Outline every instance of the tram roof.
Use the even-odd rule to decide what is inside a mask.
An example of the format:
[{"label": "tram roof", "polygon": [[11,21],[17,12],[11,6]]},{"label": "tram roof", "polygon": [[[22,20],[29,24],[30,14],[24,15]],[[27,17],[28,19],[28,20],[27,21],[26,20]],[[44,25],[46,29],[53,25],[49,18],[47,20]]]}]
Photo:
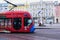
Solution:
[{"label": "tram roof", "polygon": [[9,18],[14,17],[21,16],[21,17],[25,16],[23,17],[30,17],[32,16],[28,13],[30,12],[24,11],[9,11],[1,13],[0,12],[0,16],[4,16],[5,15],[7,17],[11,17]]},{"label": "tram roof", "polygon": [[29,14],[29,12],[25,11],[8,11],[0,13],[1,14]]}]

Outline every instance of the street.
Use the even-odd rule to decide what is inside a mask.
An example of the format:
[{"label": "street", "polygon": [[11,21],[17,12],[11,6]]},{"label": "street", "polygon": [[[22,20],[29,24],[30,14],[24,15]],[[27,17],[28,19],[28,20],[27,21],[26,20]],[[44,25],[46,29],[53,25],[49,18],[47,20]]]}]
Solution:
[{"label": "street", "polygon": [[[0,3],[0,40],[60,40],[60,0],[48,0],[50,1],[46,0],[22,0],[24,1],[20,0],[1,0]],[[15,31],[20,32],[33,32],[34,30],[35,27],[35,32],[33,33],[7,33],[10,32],[17,32]]]},{"label": "street", "polygon": [[60,40],[60,29],[36,29],[34,33],[0,33],[0,40]]},{"label": "street", "polygon": [[36,24],[35,28],[60,28],[60,23],[58,24],[44,24],[43,26],[39,26]]}]

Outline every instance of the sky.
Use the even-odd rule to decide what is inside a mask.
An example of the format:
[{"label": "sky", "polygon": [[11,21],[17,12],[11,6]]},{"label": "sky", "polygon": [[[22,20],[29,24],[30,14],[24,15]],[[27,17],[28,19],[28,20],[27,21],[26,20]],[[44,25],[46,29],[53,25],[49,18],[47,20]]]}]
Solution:
[{"label": "sky", "polygon": [[[36,2],[43,1],[41,0],[7,0],[10,2],[15,4],[19,4],[19,3],[23,4],[27,2],[29,3]],[[56,1],[60,2],[60,0],[42,0],[45,1]],[[0,3],[7,3],[3,0],[1,0]]]}]

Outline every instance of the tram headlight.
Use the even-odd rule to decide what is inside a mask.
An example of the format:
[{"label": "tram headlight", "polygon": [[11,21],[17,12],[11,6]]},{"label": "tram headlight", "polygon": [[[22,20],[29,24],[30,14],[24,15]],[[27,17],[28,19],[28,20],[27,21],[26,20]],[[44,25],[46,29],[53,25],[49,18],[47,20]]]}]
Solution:
[{"label": "tram headlight", "polygon": [[28,21],[28,25],[29,25],[33,22],[32,21],[30,18]]}]

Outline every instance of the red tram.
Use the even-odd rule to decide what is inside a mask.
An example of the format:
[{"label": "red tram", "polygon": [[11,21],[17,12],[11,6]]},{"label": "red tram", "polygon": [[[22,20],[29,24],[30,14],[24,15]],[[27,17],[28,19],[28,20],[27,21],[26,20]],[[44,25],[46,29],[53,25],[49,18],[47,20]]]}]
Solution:
[{"label": "red tram", "polygon": [[9,12],[0,13],[0,29],[4,29],[11,32],[34,32],[35,28],[34,27],[34,23],[31,16],[28,12],[24,11],[7,11]]}]

